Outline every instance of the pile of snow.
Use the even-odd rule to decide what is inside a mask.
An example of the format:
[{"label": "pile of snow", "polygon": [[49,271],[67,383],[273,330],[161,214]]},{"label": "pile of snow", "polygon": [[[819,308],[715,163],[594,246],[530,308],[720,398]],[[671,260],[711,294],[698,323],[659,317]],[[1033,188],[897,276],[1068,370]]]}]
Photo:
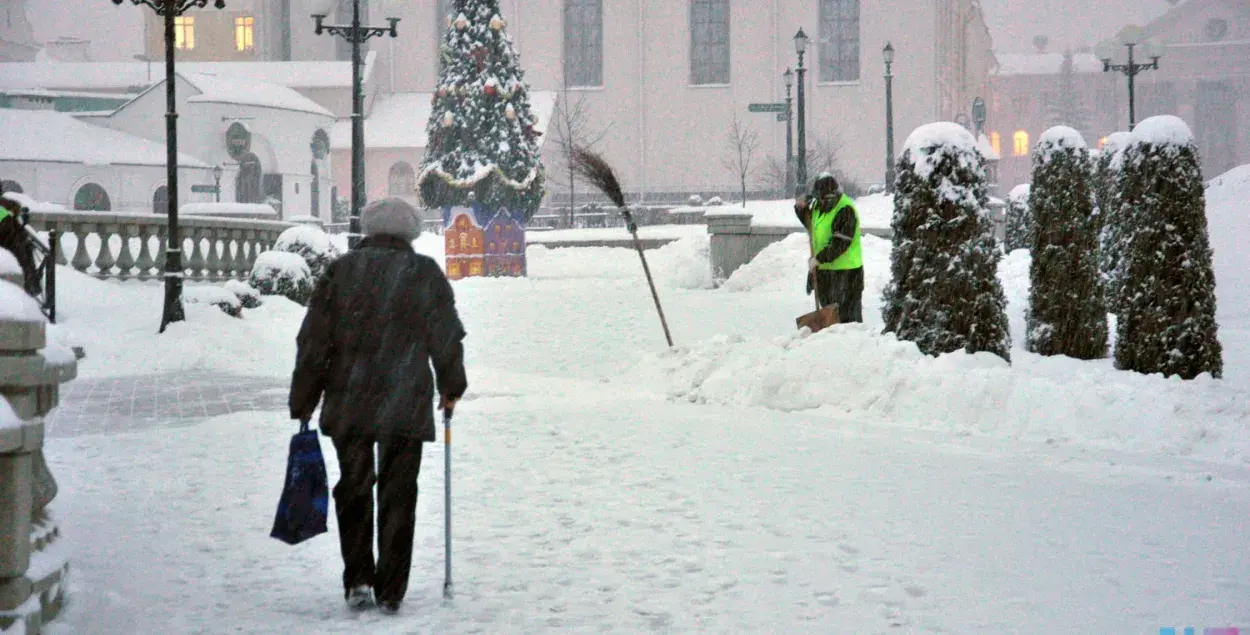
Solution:
[{"label": "pile of snow", "polygon": [[60,205],[52,203],[36,201],[23,193],[6,192],[1,196],[14,202],[27,209],[32,213],[44,213],[67,212],[66,208]]},{"label": "pile of snow", "polygon": [[45,322],[46,318],[43,314],[37,301],[33,298],[21,287],[5,280],[0,280],[0,320],[6,320],[24,322]]},{"label": "pile of snow", "polygon": [[21,276],[23,272],[19,263],[14,255],[8,249],[0,248],[0,276]]},{"label": "pile of snow", "polygon": [[940,429],[957,434],[985,434],[1003,438],[1085,442],[1141,452],[1197,456],[1216,461],[1250,463],[1250,394],[1204,376],[1188,382],[1113,370],[1107,360],[1085,362],[1063,357],[1017,356],[1014,367],[993,354],[956,352],[935,358],[921,354],[914,343],[899,340],[870,325],[840,325],[809,337],[803,333],[767,339],[719,336],[708,341],[647,356],[630,374],[635,383],[656,392],[691,402],[792,411],[822,408],[909,426]]},{"label": "pile of snow", "polygon": [[1217,301],[1217,320],[1219,324],[1219,338],[1224,347],[1225,377],[1227,381],[1235,381],[1250,390],[1250,253],[1246,250],[1250,242],[1250,164],[1234,169],[1212,180],[1205,191],[1209,237],[1214,254]]},{"label": "pile of snow", "polygon": [[[644,280],[641,262],[634,249],[621,247],[584,247],[573,249],[550,249],[540,244],[530,245],[527,251],[528,277],[539,280],[607,279],[612,280]],[[645,253],[654,281],[658,287],[678,289],[711,289],[713,285],[710,262],[710,237],[705,233],[686,237]]]},{"label": "pile of snow", "polygon": [[278,213],[272,206],[264,204],[232,203],[191,203],[181,206],[179,210],[179,215],[196,216],[256,218],[261,219],[276,218]]},{"label": "pile of snow", "polygon": [[683,238],[646,253],[648,265],[653,269],[653,273],[672,287],[682,289],[710,289],[714,287],[711,273],[710,256],[710,235],[704,234]]},{"label": "pile of snow", "polygon": [[236,317],[241,315],[243,304],[239,297],[235,294],[221,287],[201,285],[184,286],[183,297],[185,303],[194,304],[209,304],[217,307],[229,315]]},{"label": "pile of snow", "polygon": [[[729,205],[713,209],[706,207],[683,206],[672,209],[670,213],[691,213],[702,211],[705,217],[713,217],[721,215],[738,215],[745,214],[752,217],[752,225],[759,227],[774,227],[797,228],[802,227],[794,211],[794,199],[789,199],[762,201],[748,201],[745,207],[741,205]],[[854,199],[860,214],[861,226],[869,228],[885,228],[890,227],[893,211],[894,200],[892,195],[878,193]]]},{"label": "pile of snow", "polygon": [[1171,115],[1163,115],[1148,118],[1136,125],[1131,133],[1133,142],[1142,144],[1187,146],[1194,144],[1194,137],[1188,126],[1181,118]]},{"label": "pile of snow", "polygon": [[1021,184],[1014,187],[1010,192],[1008,196],[1008,201],[1027,201],[1030,195],[1031,189],[1031,184]]},{"label": "pile of snow", "polygon": [[253,309],[261,306],[262,302],[260,293],[252,287],[238,280],[230,280],[223,284],[223,289],[232,294],[238,299],[242,307],[248,309]]},{"label": "pile of snow", "polygon": [[[802,293],[808,273],[807,264],[810,253],[807,235],[803,233],[796,233],[766,247],[751,261],[735,270],[721,288],[730,292],[740,292]],[[865,267],[865,301],[875,298],[888,280],[891,245],[891,241],[872,235],[864,235],[862,239]]]}]

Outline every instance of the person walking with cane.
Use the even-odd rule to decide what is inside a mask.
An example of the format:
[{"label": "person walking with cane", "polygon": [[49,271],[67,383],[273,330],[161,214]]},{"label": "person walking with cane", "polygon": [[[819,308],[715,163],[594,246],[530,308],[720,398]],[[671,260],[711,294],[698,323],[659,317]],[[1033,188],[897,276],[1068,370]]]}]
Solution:
[{"label": "person walking with cane", "polygon": [[[342,473],[333,490],[344,567],[343,582],[347,605],[354,610],[365,610],[373,599],[384,613],[397,613],[406,594],[411,566],[419,477],[424,442],[435,442],[434,391],[440,395],[437,405],[448,422],[467,386],[462,339],[467,335],[456,310],[452,287],[435,260],[416,253],[411,245],[422,227],[418,210],[400,198],[388,198],[366,205],[360,218],[364,238],[357,247],[332,263],[316,286],[297,339],[297,358],[292,380],[289,404],[291,418],[309,422],[321,400],[320,432],[332,438]],[[378,489],[378,555],[374,562],[374,484]],[[375,445],[379,454],[375,471]]]}]

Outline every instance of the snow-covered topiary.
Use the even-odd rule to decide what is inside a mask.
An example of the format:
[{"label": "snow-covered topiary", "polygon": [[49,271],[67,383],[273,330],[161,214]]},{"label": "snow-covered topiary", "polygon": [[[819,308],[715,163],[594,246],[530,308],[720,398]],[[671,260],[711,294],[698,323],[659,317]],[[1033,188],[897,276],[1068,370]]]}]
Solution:
[{"label": "snow-covered topiary", "polygon": [[317,227],[309,225],[298,225],[284,230],[273,246],[273,250],[296,254],[303,258],[309,268],[314,280],[319,279],[325,272],[331,263],[341,255],[340,251],[332,242],[329,235],[323,230]]},{"label": "snow-covered topiary", "polygon": [[705,205],[709,207],[722,206],[724,203],[721,197],[718,196],[714,196],[706,200]]},{"label": "snow-covered topiary", "polygon": [[689,197],[687,201],[687,205],[691,207],[699,207],[703,206],[704,202],[702,197],[698,194],[694,194]]},{"label": "snow-covered topiary", "polygon": [[1118,132],[1110,135],[1095,162],[1097,221],[1096,225],[1099,235],[1100,270],[1105,301],[1110,312],[1119,314],[1122,294],[1119,285],[1121,253],[1123,249],[1123,221],[1120,214],[1120,197],[1123,186],[1122,177],[1122,155],[1132,139],[1129,132]]},{"label": "snow-covered topiary", "polygon": [[1123,189],[1119,213],[1123,221],[1121,263],[1122,304],[1117,327],[1115,361],[1117,368],[1150,374],[1157,373],[1189,379],[1205,373],[1218,378],[1222,373],[1222,347],[1218,339],[1213,253],[1209,242],[1202,175],[1196,143],[1187,125],[1175,116],[1152,117],[1138,124],[1122,157]]},{"label": "snow-covered topiary", "polygon": [[440,208],[467,204],[470,197],[490,211],[505,208],[528,221],[535,214],[544,195],[545,177],[536,140],[540,135],[518,56],[501,14],[499,0],[457,0],[440,44],[440,71],[427,126],[427,151],[417,178],[420,199],[429,207]]},{"label": "snow-covered topiary", "polygon": [[1030,244],[1029,233],[1032,223],[1029,205],[1030,184],[1021,184],[1012,189],[1008,196],[1006,215],[1005,238],[1005,246],[1008,252],[1018,249],[1028,249]]},{"label": "snow-covered topiary", "polygon": [[984,161],[971,134],[960,125],[945,122],[922,126],[909,136],[899,161],[892,228],[891,281],[884,292],[883,314],[885,330],[914,343],[926,354],[937,355],[958,350],[992,353],[1010,361],[1010,339],[1004,293],[996,274],[1000,255],[987,209],[988,195]]},{"label": "snow-covered topiary", "polygon": [[238,280],[231,280],[226,282],[223,286],[225,290],[234,294],[238,299],[244,309],[252,309],[257,308],[263,304],[260,293],[254,288]]},{"label": "snow-covered topiary", "polygon": [[281,295],[299,304],[306,306],[311,296],[314,285],[312,274],[304,259],[295,254],[278,251],[268,251],[260,254],[257,258],[250,277],[249,284],[263,295]]},{"label": "snow-covered topiary", "polygon": [[1026,348],[1042,355],[1063,355],[1079,359],[1100,359],[1106,357],[1108,333],[1106,310],[1102,300],[1098,256],[1098,239],[1093,227],[1094,199],[1090,184],[1089,151],[1079,132],[1070,127],[1060,126],[1047,130],[1038,141],[1032,156],[1033,172],[1028,207],[1032,214],[1033,227],[1029,234],[1031,255],[1029,308],[1026,312]]},{"label": "snow-covered topiary", "polygon": [[183,301],[189,304],[210,304],[215,306],[231,317],[242,317],[243,305],[239,298],[234,294],[221,287],[192,285],[184,288]]}]

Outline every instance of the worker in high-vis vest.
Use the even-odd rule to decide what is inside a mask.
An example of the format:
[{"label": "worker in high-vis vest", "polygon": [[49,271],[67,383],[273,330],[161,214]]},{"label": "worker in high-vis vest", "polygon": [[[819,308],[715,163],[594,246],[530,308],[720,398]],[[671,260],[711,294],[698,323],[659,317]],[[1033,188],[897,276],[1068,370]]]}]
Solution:
[{"label": "worker in high-vis vest", "polygon": [[808,231],[813,255],[808,262],[808,293],[812,293],[810,272],[815,272],[815,289],[820,306],[837,305],[839,322],[862,322],[862,295],[864,287],[860,218],[854,201],[842,191],[835,177],[823,172],[813,183],[813,200],[810,204],[806,197],[800,197],[795,207],[799,219]]},{"label": "worker in high-vis vest", "polygon": [[36,295],[41,292],[41,286],[36,274],[30,238],[27,234],[26,228],[21,224],[20,217],[22,207],[16,200],[5,196],[0,191],[0,249],[4,249],[12,254],[16,259],[24,275],[24,287],[29,294]]}]

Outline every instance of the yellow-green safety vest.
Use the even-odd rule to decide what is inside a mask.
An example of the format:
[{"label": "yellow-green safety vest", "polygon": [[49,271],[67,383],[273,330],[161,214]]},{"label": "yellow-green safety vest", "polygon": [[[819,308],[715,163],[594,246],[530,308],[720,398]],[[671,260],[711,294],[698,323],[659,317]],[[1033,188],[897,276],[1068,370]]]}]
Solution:
[{"label": "yellow-green safety vest", "polygon": [[813,208],[811,223],[812,231],[811,236],[814,252],[818,254],[830,243],[833,237],[833,226],[838,215],[843,209],[848,208],[855,214],[855,228],[850,245],[844,253],[831,263],[821,263],[818,268],[824,270],[849,270],[863,267],[862,256],[860,218],[856,207],[852,199],[844,194],[831,211],[821,212],[818,206]]}]

